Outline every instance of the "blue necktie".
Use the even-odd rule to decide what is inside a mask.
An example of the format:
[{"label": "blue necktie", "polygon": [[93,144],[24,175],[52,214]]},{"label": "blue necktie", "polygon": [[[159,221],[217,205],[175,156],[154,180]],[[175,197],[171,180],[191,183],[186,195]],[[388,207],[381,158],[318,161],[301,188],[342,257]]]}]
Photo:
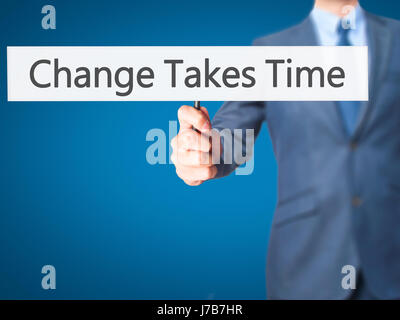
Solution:
[{"label": "blue necktie", "polygon": [[[360,106],[360,101],[337,101],[344,123],[344,124],[348,134],[351,135],[353,134],[357,123]],[[350,28],[345,29],[342,25],[342,21],[339,21],[339,23],[337,31],[339,36],[339,40],[337,44],[339,46],[351,46],[348,36]]]}]

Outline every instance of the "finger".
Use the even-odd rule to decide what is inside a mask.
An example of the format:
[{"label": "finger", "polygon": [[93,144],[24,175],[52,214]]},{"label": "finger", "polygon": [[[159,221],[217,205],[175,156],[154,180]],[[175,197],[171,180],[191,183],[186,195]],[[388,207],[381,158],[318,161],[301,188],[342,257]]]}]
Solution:
[{"label": "finger", "polygon": [[177,149],[188,150],[192,150],[205,152],[209,152],[211,149],[211,144],[209,136],[203,135],[200,133],[191,129],[184,129],[180,131],[177,137],[175,146]]},{"label": "finger", "polygon": [[204,152],[191,150],[186,150],[178,149],[176,153],[175,152],[172,154],[176,154],[176,158],[177,164],[182,164],[182,165],[195,167],[210,166],[212,165],[212,154],[208,152]]},{"label": "finger", "polygon": [[204,107],[200,107],[201,111],[207,115],[205,116],[209,117],[207,118],[210,119],[209,113],[207,109]]},{"label": "finger", "polygon": [[199,180],[193,180],[195,181],[189,180],[183,180],[187,185],[192,186],[197,186],[203,183],[203,181]]},{"label": "finger", "polygon": [[183,180],[190,181],[203,181],[211,179],[215,177],[217,173],[217,169],[215,166],[196,168],[191,167],[187,166],[177,166],[176,168],[176,172],[179,177]]},{"label": "finger", "polygon": [[211,129],[211,125],[210,120],[207,114],[202,111],[186,105],[184,105],[178,109],[178,118],[180,123],[180,127],[184,129],[189,129],[193,127],[200,131],[207,131]]}]

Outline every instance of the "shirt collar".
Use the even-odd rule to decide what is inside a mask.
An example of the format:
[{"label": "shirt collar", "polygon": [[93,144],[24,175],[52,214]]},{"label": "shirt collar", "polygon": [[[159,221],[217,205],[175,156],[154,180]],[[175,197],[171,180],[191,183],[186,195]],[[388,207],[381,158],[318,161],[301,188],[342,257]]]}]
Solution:
[{"label": "shirt collar", "polygon": [[[332,38],[332,39],[337,37],[337,29],[340,22],[341,18],[334,14],[325,10],[315,7],[314,7],[310,14],[310,16],[313,22],[319,38]],[[346,18],[350,20],[352,16],[355,17],[354,21],[351,23],[351,27],[353,35],[357,37],[365,32],[365,19],[363,11],[358,3],[354,9],[354,13],[351,13],[350,13],[341,19],[345,20]]]},{"label": "shirt collar", "polygon": [[340,18],[336,15],[332,13],[317,7],[314,7],[311,13],[311,17],[317,29],[321,32],[332,34],[336,33],[337,28]]}]

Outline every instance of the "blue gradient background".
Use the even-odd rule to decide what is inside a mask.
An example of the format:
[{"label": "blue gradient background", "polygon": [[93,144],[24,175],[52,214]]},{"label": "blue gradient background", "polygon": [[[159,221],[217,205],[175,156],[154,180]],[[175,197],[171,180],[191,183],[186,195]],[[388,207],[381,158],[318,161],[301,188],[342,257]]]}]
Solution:
[{"label": "blue gradient background", "polygon": [[[264,299],[266,295],[265,284],[265,265],[269,231],[276,198],[276,166],[267,132],[264,127],[256,145],[254,174],[249,176],[232,176],[193,188],[184,185],[176,176],[173,165],[150,166],[146,161],[144,152],[151,143],[145,141],[146,132],[154,127],[168,130],[168,120],[175,120],[180,102],[57,102],[7,103],[6,46],[21,45],[249,45],[255,37],[280,30],[300,22],[312,8],[312,1],[197,1],[114,1],[105,2],[93,1],[1,1],[0,8],[0,233],[0,299]],[[400,19],[400,5],[399,1],[360,1],[364,8],[378,14]],[[57,268],[57,290],[41,290],[41,267],[47,263]],[[57,12],[57,30],[41,29],[41,7],[46,4],[55,5]],[[214,114],[221,103],[211,102],[204,105]]]}]

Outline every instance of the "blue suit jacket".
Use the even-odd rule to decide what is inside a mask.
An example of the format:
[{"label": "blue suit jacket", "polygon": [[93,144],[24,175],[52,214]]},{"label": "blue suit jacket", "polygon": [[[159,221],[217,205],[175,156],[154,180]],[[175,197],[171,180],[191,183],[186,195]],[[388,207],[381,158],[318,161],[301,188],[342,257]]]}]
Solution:
[{"label": "blue suit jacket", "polygon": [[[342,288],[341,283],[344,276],[341,272],[343,266],[352,265],[362,272],[367,290],[378,298],[400,298],[400,22],[366,13],[370,58],[369,101],[362,104],[360,120],[353,135],[349,137],[344,128],[336,102],[226,102],[213,118],[213,126],[219,129],[252,128],[258,133],[263,122],[267,122],[278,166],[278,200],[270,237],[267,264],[267,293],[269,298],[300,299],[316,298],[325,299],[346,298],[351,292]],[[257,39],[254,45],[275,46],[299,46],[318,45],[311,20],[307,18],[303,23],[282,32]],[[218,168],[218,177],[226,175],[235,170],[235,165],[221,164]]]}]

